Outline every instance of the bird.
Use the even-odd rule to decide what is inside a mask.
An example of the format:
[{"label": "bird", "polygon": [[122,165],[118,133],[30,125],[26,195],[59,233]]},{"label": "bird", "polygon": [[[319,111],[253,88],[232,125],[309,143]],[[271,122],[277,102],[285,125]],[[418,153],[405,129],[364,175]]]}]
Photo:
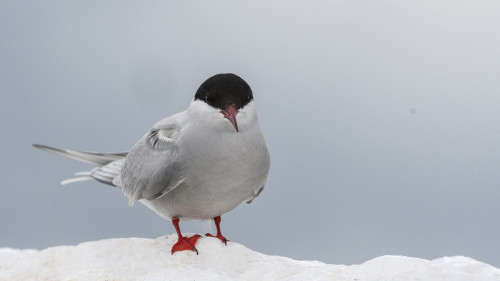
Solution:
[{"label": "bird", "polygon": [[128,197],[130,206],[139,201],[165,219],[171,221],[175,228],[178,238],[177,242],[172,246],[171,253],[187,250],[197,252],[196,243],[201,236],[195,235],[188,237],[182,235],[179,225],[180,220],[214,220],[217,231],[216,235],[208,234],[205,236],[219,238],[226,246],[228,241],[222,234],[220,228],[221,216],[244,202],[249,203],[263,191],[270,168],[270,157],[265,140],[259,125],[252,90],[245,80],[234,73],[221,73],[210,77],[200,85],[187,109],[159,121],[138,140],[129,152],[111,153],[101,153],[61,149],[34,143],[34,147],[96,166],[91,171],[76,173],[74,177],[60,183],[65,184],[94,179],[99,182],[119,188]]}]

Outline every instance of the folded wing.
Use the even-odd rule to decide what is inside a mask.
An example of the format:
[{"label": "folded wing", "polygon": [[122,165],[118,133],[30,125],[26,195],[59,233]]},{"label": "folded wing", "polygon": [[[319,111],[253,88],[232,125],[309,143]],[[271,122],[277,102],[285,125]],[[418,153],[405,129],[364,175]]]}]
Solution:
[{"label": "folded wing", "polygon": [[130,151],[121,168],[121,172],[119,185],[130,200],[130,204],[137,200],[143,199],[152,200],[165,194],[177,186],[184,180],[183,169],[183,164],[180,157],[180,152],[175,140],[179,130],[175,123],[171,122],[164,122],[160,126],[156,126],[139,140]]}]

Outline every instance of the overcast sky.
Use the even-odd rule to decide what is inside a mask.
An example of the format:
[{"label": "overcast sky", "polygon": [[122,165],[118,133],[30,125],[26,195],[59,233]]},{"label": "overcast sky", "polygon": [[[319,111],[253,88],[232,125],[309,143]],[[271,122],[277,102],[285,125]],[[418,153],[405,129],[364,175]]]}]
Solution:
[{"label": "overcast sky", "polygon": [[[360,263],[381,255],[405,255],[429,259],[460,254],[500,267],[500,5],[499,1],[205,1],[4,1],[0,1],[0,247],[39,248],[116,237],[158,237],[175,231],[172,225],[139,203],[130,208],[126,197],[117,189],[91,181],[62,187],[58,183],[76,172],[90,170],[90,166],[31,148],[33,142],[59,147],[104,152],[126,152],[156,121],[187,108],[201,82],[219,72],[234,72],[246,80],[252,87],[262,128],[271,154],[271,170],[265,191],[250,205],[245,204],[222,217],[222,233],[229,239],[264,253],[339,264]],[[203,234],[208,230],[201,223],[182,223],[182,231]]]}]

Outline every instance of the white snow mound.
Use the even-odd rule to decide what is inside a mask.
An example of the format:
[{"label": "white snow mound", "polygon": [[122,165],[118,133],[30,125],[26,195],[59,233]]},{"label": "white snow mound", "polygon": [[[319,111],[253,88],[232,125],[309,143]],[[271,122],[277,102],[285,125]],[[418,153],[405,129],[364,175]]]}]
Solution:
[{"label": "white snow mound", "polygon": [[0,280],[134,280],[268,280],[355,280],[360,281],[417,280],[490,281],[500,280],[500,269],[491,266],[466,257],[446,257],[430,261],[402,256],[382,256],[358,265],[347,266],[343,265],[331,265],[316,261],[299,261],[284,257],[265,255],[251,250],[234,242],[228,242],[227,247],[216,238],[199,238],[197,245],[199,255],[189,251],[178,252],[171,256],[170,249],[177,239],[175,233],[155,239],[132,238],[112,239],[83,243],[76,246],[62,246],[50,248],[41,251],[33,250],[20,250],[5,248],[0,248]]}]

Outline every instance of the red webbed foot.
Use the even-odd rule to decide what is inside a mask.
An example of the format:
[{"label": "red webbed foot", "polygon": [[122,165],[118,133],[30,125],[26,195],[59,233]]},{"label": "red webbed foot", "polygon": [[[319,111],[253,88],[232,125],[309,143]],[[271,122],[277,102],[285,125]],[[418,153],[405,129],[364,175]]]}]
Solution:
[{"label": "red webbed foot", "polygon": [[188,238],[182,236],[172,247],[171,253],[173,254],[176,252],[180,251],[189,250],[194,251],[198,256],[198,252],[195,247],[197,240],[202,236],[198,235],[195,235]]},{"label": "red webbed foot", "polygon": [[221,218],[222,217],[218,216],[214,218],[214,221],[217,229],[217,233],[215,236],[211,234],[207,233],[205,236],[217,238],[221,240],[226,246],[228,241],[221,233],[220,226]]},{"label": "red webbed foot", "polygon": [[209,233],[208,233],[206,234],[205,235],[205,236],[210,237],[217,238],[221,240],[222,242],[223,243],[227,245],[227,241],[230,241],[228,240],[223,236],[221,235],[213,235]]}]

